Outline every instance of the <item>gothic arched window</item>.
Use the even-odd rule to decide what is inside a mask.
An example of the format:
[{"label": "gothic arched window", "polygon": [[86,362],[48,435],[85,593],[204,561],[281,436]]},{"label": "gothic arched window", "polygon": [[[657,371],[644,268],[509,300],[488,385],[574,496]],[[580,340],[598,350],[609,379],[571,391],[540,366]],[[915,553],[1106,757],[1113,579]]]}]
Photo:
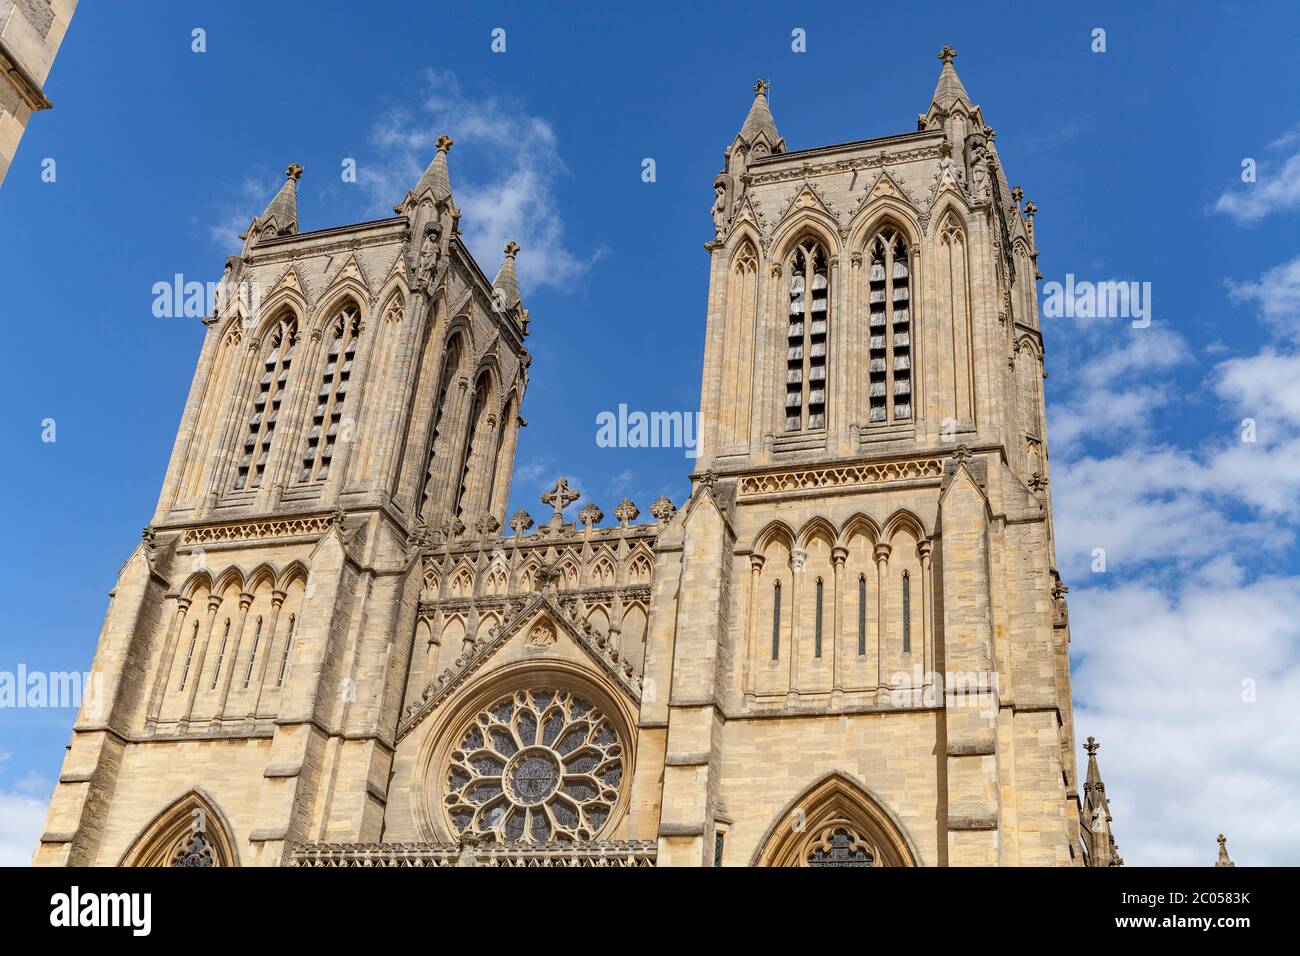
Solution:
[{"label": "gothic arched window", "polygon": [[781,584],[778,580],[774,585],[772,628],[772,641],[771,656],[774,661],[779,659],[781,615]]},{"label": "gothic arched window", "polygon": [[200,626],[199,621],[196,620],[193,626],[191,639],[187,653],[179,685],[178,690],[184,690],[192,663]]},{"label": "gothic arched window", "polygon": [[243,685],[245,688],[249,687],[253,671],[262,634],[263,618],[259,615],[256,620],[256,628],[251,648],[247,671]]},{"label": "gothic arched window", "polygon": [[829,304],[828,260],[822,246],[812,238],[795,247],[790,262],[785,409],[785,428],[786,432],[825,428],[827,351]]},{"label": "gothic arched window", "polygon": [[476,474],[476,457],[482,450],[480,443],[488,437],[480,433],[486,426],[488,402],[491,391],[491,381],[485,376],[480,377],[475,389],[467,428],[465,433],[460,472],[453,511],[462,522],[468,525],[474,519],[468,508],[472,489],[471,480]]},{"label": "gothic arched window", "polygon": [[355,303],[349,301],[341,308],[328,327],[328,349],[319,387],[299,476],[300,482],[325,479],[328,475],[335,446],[340,430],[350,429],[350,423],[344,423],[342,418],[360,327],[360,312]]},{"label": "gothic arched window", "polygon": [[236,490],[260,487],[265,470],[295,347],[297,334],[296,317],[287,310],[269,331],[267,352],[262,362],[262,369],[234,486]]},{"label": "gothic arched window", "polygon": [[818,578],[816,584],[815,623],[814,657],[820,659],[822,655],[823,611],[823,605],[824,585],[822,579]]},{"label": "gothic arched window", "polygon": [[217,686],[222,667],[231,629],[231,619],[226,617],[224,625],[223,636],[219,648],[218,654],[214,668],[210,689],[215,690]]},{"label": "gothic arched window", "polygon": [[433,519],[432,507],[445,480],[440,477],[438,466],[446,456],[443,432],[447,419],[451,383],[459,368],[462,351],[462,339],[458,335],[449,344],[443,359],[437,386],[437,396],[431,425],[429,451],[419,514],[427,521]]},{"label": "gothic arched window", "polygon": [[911,595],[910,574],[904,570],[902,578],[902,623],[903,653],[910,653],[911,647]]},{"label": "gothic arched window", "polygon": [[869,422],[875,424],[912,419],[911,271],[908,248],[904,237],[895,229],[887,226],[868,245],[869,272],[868,281],[869,331],[868,382]]},{"label": "gothic arched window", "polygon": [[865,575],[860,574],[858,581],[858,654],[862,657],[866,652],[866,619],[867,589]]}]

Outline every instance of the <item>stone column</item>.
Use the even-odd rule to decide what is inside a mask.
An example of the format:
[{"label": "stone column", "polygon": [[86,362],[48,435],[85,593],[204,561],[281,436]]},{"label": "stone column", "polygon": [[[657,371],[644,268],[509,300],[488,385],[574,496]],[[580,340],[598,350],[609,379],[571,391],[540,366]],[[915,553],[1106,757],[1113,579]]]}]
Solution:
[{"label": "stone column", "polygon": [[246,719],[255,720],[260,709],[260,703],[265,684],[268,664],[275,646],[275,639],[279,614],[287,593],[281,590],[273,590],[271,595],[272,611],[265,650],[257,676],[258,684],[253,707],[251,712]]},{"label": "stone column", "polygon": [[225,716],[225,710],[231,686],[239,658],[238,654],[245,625],[248,611],[254,599],[252,594],[244,592],[239,595],[239,616],[235,631],[233,648],[230,649],[229,659],[230,663],[222,687],[221,696],[214,717],[214,723],[218,725]]},{"label": "stone column", "polygon": [[843,666],[842,639],[842,615],[841,611],[842,597],[843,568],[848,555],[848,550],[840,545],[832,549],[833,572],[832,625],[831,632],[833,681],[832,686],[832,703],[840,703],[843,693],[842,670]]},{"label": "stone column", "polygon": [[188,598],[176,597],[176,612],[172,619],[163,647],[162,657],[150,696],[146,712],[146,733],[150,734],[155,730],[163,696],[171,678],[171,668],[173,664],[179,635],[183,635],[183,625],[192,602]]},{"label": "stone column", "polygon": [[802,592],[802,582],[807,554],[804,549],[796,548],[791,550],[790,564],[792,575],[791,598],[790,603],[791,637],[789,655],[787,702],[796,702],[799,693],[798,689],[799,673],[798,659],[800,650],[800,619],[799,615]]},{"label": "stone column", "polygon": [[748,635],[742,691],[745,696],[746,704],[754,701],[753,674],[757,664],[758,640],[757,636],[760,590],[761,574],[765,559],[763,555],[751,553],[749,557],[751,570],[748,621],[747,625]]},{"label": "stone column", "polygon": [[190,672],[186,674],[186,680],[191,682],[185,708],[179,723],[179,729],[183,732],[187,729],[200,683],[203,666],[217,612],[222,602],[219,595],[214,594],[209,597],[208,606],[208,614],[202,643],[196,660],[192,660]]},{"label": "stone column", "polygon": [[888,559],[892,549],[890,545],[884,542],[875,544],[874,555],[877,566],[877,601],[878,623],[877,650],[877,688],[884,686],[884,659],[887,629],[887,611],[886,592]]}]

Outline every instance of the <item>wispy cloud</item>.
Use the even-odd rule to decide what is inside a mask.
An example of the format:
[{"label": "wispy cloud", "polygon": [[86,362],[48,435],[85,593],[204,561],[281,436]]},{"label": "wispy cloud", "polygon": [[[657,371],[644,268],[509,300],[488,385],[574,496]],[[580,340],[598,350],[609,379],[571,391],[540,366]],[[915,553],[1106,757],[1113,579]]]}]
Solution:
[{"label": "wispy cloud", "polygon": [[360,164],[358,179],[371,198],[375,213],[384,216],[418,179],[435,154],[436,138],[445,133],[456,141],[450,160],[453,196],[462,213],[461,226],[466,243],[485,272],[494,274],[506,242],[513,239],[523,247],[516,264],[525,293],[531,288],[568,285],[583,275],[603,253],[602,248],[579,254],[566,245],[564,221],[556,195],[557,183],[567,174],[553,126],[544,118],[530,114],[520,103],[497,95],[473,96],[463,90],[454,72],[430,69],[423,75],[424,99],[418,106],[392,109],[379,118],[371,137],[376,154]]},{"label": "wispy cloud", "polygon": [[[1252,224],[1273,213],[1282,212],[1300,207],[1300,150],[1282,159],[1265,158],[1256,164],[1256,181],[1240,183],[1220,195],[1213,206],[1213,211],[1227,214],[1242,224]],[[1300,146],[1300,126],[1268,144],[1268,151],[1275,154]]]}]

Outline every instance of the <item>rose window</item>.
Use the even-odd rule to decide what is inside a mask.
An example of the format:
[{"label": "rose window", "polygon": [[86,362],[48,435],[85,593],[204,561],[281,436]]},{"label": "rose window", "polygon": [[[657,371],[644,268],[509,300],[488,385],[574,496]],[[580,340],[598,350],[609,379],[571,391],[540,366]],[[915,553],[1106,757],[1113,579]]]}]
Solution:
[{"label": "rose window", "polygon": [[623,747],[609,719],[589,701],[571,692],[534,689],[517,691],[502,698],[473,718],[450,757],[446,772],[447,792],[443,801],[455,833],[473,832],[486,841],[592,840],[607,822],[619,795],[624,773]]}]

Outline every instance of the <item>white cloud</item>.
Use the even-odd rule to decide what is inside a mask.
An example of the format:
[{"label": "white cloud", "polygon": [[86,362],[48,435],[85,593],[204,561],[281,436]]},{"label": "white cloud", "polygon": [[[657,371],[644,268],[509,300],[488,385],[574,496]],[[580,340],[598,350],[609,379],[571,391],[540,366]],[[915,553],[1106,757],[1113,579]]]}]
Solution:
[{"label": "white cloud", "polygon": [[[1300,789],[1300,740],[1290,703],[1300,688],[1300,575],[1292,574],[1300,512],[1300,351],[1277,343],[1256,353],[1223,358],[1197,383],[1184,365],[1193,353],[1177,335],[1148,339],[1155,328],[1097,339],[1094,329],[1081,329],[1065,342],[1049,432],[1054,453],[1053,496],[1059,562],[1070,591],[1076,735],[1097,737],[1121,853],[1130,864],[1210,865],[1216,856],[1215,834],[1225,831],[1235,860],[1250,865],[1300,863],[1300,825],[1289,812]],[[1229,286],[1233,297],[1256,304],[1262,321],[1279,335],[1289,335],[1300,308],[1299,258],[1252,281]],[[1192,399],[1201,433],[1181,442],[1171,441],[1170,417]],[[1092,548],[1106,548],[1106,573],[1091,574]],[[1255,420],[1255,442],[1242,441],[1242,418]]]},{"label": "white cloud", "polygon": [[[1214,211],[1227,214],[1242,224],[1250,224],[1259,221],[1272,213],[1300,207],[1300,153],[1295,153],[1279,163],[1268,161],[1257,164],[1257,182],[1242,183],[1221,194],[1213,206]],[[1293,132],[1270,143],[1270,149],[1292,146],[1297,142],[1297,133]]]},{"label": "white cloud", "polygon": [[1129,864],[1210,865],[1216,855],[1215,834],[1226,832],[1236,861],[1250,865],[1300,863],[1300,822],[1291,811],[1300,788],[1300,735],[1296,735],[1292,702],[1300,691],[1300,620],[1292,612],[1300,601],[1300,577],[1262,578],[1244,586],[1232,573],[1217,581],[1213,573],[1188,577],[1169,589],[1135,579],[1109,589],[1089,588],[1072,594],[1071,618],[1076,657],[1073,673],[1077,734],[1096,736],[1102,744],[1099,760],[1112,807],[1119,850]]},{"label": "white cloud", "polygon": [[28,866],[40,838],[48,806],[48,800],[36,797],[27,792],[17,793],[0,791],[0,867]]},{"label": "white cloud", "polygon": [[583,256],[565,247],[564,223],[555,192],[557,182],[567,174],[553,127],[544,119],[527,113],[521,105],[496,96],[475,97],[463,91],[454,73],[429,69],[424,76],[428,96],[418,108],[389,110],[378,122],[371,137],[378,154],[359,165],[359,180],[371,197],[377,215],[391,215],[391,207],[415,184],[435,153],[435,142],[444,132],[456,141],[449,160],[453,196],[463,215],[460,222],[465,241],[487,275],[495,275],[506,241],[513,240],[523,248],[516,262],[526,300],[528,290],[546,286],[563,286],[582,276],[602,253],[602,249]]},{"label": "white cloud", "polygon": [[1300,324],[1296,320],[1300,312],[1300,254],[1289,261],[1273,267],[1262,274],[1258,280],[1241,282],[1229,279],[1227,283],[1231,297],[1236,300],[1255,304],[1264,320],[1279,334],[1294,339],[1300,336]]}]

